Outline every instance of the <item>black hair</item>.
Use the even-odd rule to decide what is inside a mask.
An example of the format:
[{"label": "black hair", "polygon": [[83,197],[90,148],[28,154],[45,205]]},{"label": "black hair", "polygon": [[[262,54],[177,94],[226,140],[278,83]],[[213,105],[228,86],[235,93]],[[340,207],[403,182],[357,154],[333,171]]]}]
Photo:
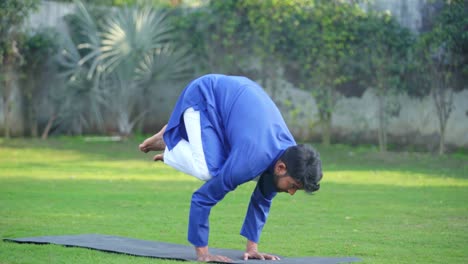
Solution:
[{"label": "black hair", "polygon": [[319,153],[315,149],[310,146],[302,144],[299,145],[288,147],[280,159],[285,163],[287,170],[288,174],[293,178],[298,181],[302,184],[304,189],[307,193],[311,193],[316,191],[320,189],[320,185],[319,183],[323,176],[320,157]]}]

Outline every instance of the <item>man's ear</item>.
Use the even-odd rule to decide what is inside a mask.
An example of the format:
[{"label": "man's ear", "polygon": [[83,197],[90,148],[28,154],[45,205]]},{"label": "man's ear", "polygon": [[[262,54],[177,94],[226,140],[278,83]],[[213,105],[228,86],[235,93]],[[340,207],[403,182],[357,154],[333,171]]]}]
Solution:
[{"label": "man's ear", "polygon": [[285,163],[283,161],[279,160],[278,160],[275,165],[275,173],[278,175],[283,175],[287,172],[287,168]]}]

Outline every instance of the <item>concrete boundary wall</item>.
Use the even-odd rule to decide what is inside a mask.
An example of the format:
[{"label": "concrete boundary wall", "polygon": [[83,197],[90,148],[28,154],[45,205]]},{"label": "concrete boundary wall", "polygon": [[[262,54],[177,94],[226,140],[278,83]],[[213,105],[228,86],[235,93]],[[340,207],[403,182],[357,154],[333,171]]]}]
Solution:
[{"label": "concrete boundary wall", "polygon": [[56,28],[61,33],[64,29],[65,25],[62,17],[74,12],[76,6],[72,3],[64,3],[60,2],[48,1],[43,0],[40,5],[37,11],[31,14],[28,19],[25,23],[25,27],[32,30],[45,27]]},{"label": "concrete boundary wall", "polygon": [[[435,105],[431,96],[416,98],[403,94],[387,98],[395,106],[388,120],[388,130],[390,143],[414,145],[423,145],[434,151],[438,147],[439,125]],[[377,96],[369,89],[360,97],[341,97],[337,102],[336,107],[332,115],[332,129],[334,137],[345,141],[370,142],[377,142],[378,119],[377,114],[378,105]],[[302,138],[311,138],[320,135],[319,115],[316,102],[310,92],[300,90],[284,80],[278,80],[276,85],[284,89],[275,92],[275,102],[279,105],[288,124],[295,135]],[[461,147],[468,147],[468,89],[454,93],[454,106],[447,124],[446,133],[446,144]],[[271,90],[266,92],[272,94]]]}]

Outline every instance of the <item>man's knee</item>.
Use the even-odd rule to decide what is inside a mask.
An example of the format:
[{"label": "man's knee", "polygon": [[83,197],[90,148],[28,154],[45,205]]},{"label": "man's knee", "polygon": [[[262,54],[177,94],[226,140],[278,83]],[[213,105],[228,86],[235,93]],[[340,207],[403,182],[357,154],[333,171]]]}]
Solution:
[{"label": "man's knee", "polygon": [[211,179],[212,177],[209,173],[208,169],[203,166],[194,166],[194,174],[193,176],[203,181],[207,181]]}]

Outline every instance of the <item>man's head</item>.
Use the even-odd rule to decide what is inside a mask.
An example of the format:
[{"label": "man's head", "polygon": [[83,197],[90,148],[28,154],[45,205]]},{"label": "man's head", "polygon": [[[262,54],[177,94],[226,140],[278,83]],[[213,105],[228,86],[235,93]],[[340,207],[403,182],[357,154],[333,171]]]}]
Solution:
[{"label": "man's head", "polygon": [[321,160],[318,152],[308,145],[300,145],[289,147],[280,158],[275,165],[274,170],[274,180],[276,187],[279,192],[287,192],[293,195],[297,190],[302,189],[309,193],[319,190],[320,186],[319,182],[322,178]]}]

